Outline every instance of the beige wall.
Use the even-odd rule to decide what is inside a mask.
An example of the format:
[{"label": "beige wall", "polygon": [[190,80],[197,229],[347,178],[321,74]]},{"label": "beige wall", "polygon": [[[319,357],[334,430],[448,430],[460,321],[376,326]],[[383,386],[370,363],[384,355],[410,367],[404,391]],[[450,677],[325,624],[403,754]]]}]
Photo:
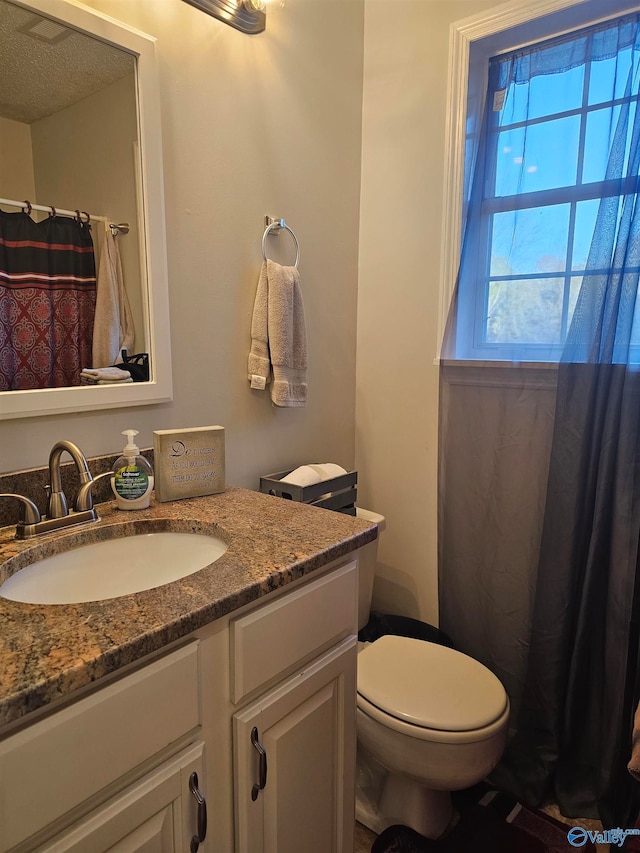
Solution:
[{"label": "beige wall", "polygon": [[[134,147],[138,140],[135,86],[134,75],[127,75],[89,97],[32,124],[31,128],[37,200],[42,204],[52,204],[68,210],[80,209],[95,215],[109,217],[112,221],[130,223],[131,229],[127,236],[119,238],[124,283],[127,291],[136,331],[136,351],[145,351],[145,334],[142,303],[138,230],[135,226],[137,221],[135,159],[137,152]],[[92,227],[97,265],[103,238],[103,224],[96,221]]]},{"label": "beige wall", "polygon": [[[218,424],[226,426],[228,483],[258,488],[258,476],[309,461],[334,461],[348,468],[354,461],[355,409],[355,359],[362,88],[363,10],[361,0],[288,0],[269,9],[266,33],[249,38],[180,0],[92,0],[91,6],[157,37],[162,95],[164,164],[174,390],[173,403],[76,415],[0,422],[0,470],[7,471],[45,464],[51,444],[60,437],[75,440],[89,456],[121,449],[123,428],[138,428],[140,445],[151,445],[153,429]],[[250,321],[261,258],[263,215],[284,216],[298,234],[310,356],[308,407],[299,409],[274,409],[265,394],[249,390],[246,374]],[[286,233],[277,238],[291,258]]]},{"label": "beige wall", "polygon": [[[35,195],[31,135],[29,125],[19,122],[0,117],[0,196],[11,200],[34,199]],[[15,212],[15,208],[5,207],[6,212]]]},{"label": "beige wall", "polygon": [[374,590],[374,607],[424,619],[437,625],[437,519],[436,508],[438,395],[438,370],[436,365],[441,232],[443,209],[443,178],[449,24],[492,7],[491,0],[366,0],[362,186],[359,266],[356,413],[356,454],[361,504],[386,515],[388,525],[380,544],[378,576]]}]

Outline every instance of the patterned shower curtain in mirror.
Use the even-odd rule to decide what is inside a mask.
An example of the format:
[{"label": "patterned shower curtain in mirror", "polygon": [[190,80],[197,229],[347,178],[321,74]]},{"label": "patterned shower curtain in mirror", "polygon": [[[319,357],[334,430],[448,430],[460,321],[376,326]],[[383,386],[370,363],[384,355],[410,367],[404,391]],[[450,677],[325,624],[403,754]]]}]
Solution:
[{"label": "patterned shower curtain in mirror", "polygon": [[8,213],[0,210],[0,390],[23,390],[81,385],[80,371],[91,364],[93,324],[96,294],[96,278],[94,250],[90,227],[87,223],[68,217],[51,216],[37,223],[25,212]]},{"label": "patterned shower curtain in mirror", "polygon": [[[638,565],[640,529],[640,324],[637,294],[640,269],[640,122],[639,97],[640,15],[633,15],[565,40],[552,51],[525,50],[514,61],[493,66],[468,213],[458,286],[444,345],[441,378],[439,506],[440,624],[461,650],[481,660],[503,680],[512,702],[512,738],[493,780],[529,806],[555,801],[565,816],[600,818],[607,827],[633,827],[640,803],[640,785],[625,769],[630,757],[633,712],[640,696],[638,672]],[[542,364],[469,363],[460,361],[460,337],[466,333],[459,314],[466,276],[477,261],[478,215],[488,179],[483,170],[489,124],[495,121],[495,94],[515,81],[526,88],[536,74],[553,74],[616,56],[622,45],[631,48],[632,60],[623,86],[616,67],[616,96],[609,129],[606,175],[581,284],[557,372]]]}]

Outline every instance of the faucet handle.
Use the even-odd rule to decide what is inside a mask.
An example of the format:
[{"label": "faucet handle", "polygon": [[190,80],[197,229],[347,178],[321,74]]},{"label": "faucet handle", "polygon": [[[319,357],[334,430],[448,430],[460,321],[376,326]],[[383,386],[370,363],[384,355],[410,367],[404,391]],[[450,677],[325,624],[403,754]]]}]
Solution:
[{"label": "faucet handle", "polygon": [[75,497],[74,504],[74,511],[79,512],[85,511],[93,509],[93,503],[92,488],[95,483],[104,478],[114,476],[114,472],[110,470],[99,475],[88,481],[81,484]]},{"label": "faucet handle", "polygon": [[48,495],[47,502],[46,517],[49,519],[56,519],[68,516],[68,506],[65,494],[62,490],[53,490],[51,484],[46,484],[45,489]]},{"label": "faucet handle", "polygon": [[40,522],[41,516],[37,506],[30,499],[18,494],[10,493],[0,494],[0,498],[15,498],[21,502],[20,519],[19,523],[26,524],[34,524]]}]

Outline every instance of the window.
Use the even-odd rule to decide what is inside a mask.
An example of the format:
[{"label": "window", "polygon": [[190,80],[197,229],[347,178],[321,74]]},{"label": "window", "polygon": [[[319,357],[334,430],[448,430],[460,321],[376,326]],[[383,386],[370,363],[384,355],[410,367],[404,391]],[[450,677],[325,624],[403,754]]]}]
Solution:
[{"label": "window", "polygon": [[[603,273],[591,243],[602,199],[608,199],[608,216],[620,209],[626,195],[637,192],[638,172],[627,168],[633,144],[634,121],[638,100],[640,65],[639,14],[616,20],[491,58],[486,118],[477,158],[459,281],[456,352],[457,357],[552,362],[560,357],[580,289]],[[623,159],[611,171],[611,151]]]}]

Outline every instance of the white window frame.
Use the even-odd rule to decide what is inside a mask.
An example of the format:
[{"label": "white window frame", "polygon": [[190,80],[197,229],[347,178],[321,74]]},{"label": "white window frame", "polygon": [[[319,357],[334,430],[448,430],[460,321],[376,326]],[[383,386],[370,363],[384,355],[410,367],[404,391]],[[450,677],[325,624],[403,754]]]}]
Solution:
[{"label": "white window frame", "polygon": [[[449,38],[448,85],[445,142],[443,219],[441,243],[440,288],[436,363],[440,363],[440,355],[449,311],[454,293],[460,258],[464,207],[465,152],[469,114],[482,112],[482,99],[486,90],[488,60],[490,56],[520,47],[591,24],[617,17],[625,12],[640,10],[640,2],[629,0],[534,0],[525,4],[520,0],[511,1],[451,24]],[[470,91],[471,72],[476,83],[475,91]],[[531,362],[538,366],[545,362]]]}]

